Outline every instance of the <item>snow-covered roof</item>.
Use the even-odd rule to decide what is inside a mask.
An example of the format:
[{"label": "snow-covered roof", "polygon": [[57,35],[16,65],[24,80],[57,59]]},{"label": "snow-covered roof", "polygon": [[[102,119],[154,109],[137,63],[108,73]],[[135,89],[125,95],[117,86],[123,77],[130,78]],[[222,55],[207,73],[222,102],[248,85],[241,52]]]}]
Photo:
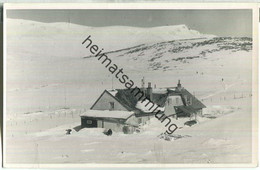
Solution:
[{"label": "snow-covered roof", "polygon": [[161,94],[166,94],[167,92],[167,88],[154,88],[152,92],[154,93]]},{"label": "snow-covered roof", "polygon": [[120,111],[112,110],[114,111],[106,110],[89,110],[85,112],[80,115],[81,116],[93,117],[100,118],[111,118],[126,119],[135,113],[131,111]]},{"label": "snow-covered roof", "polygon": [[160,111],[164,111],[165,108],[164,107],[160,107],[156,104],[149,101],[150,100],[147,100],[143,101],[138,101],[136,105],[136,109],[137,108],[146,113],[148,113],[155,112],[155,113],[160,110]]},{"label": "snow-covered roof", "polygon": [[111,95],[116,96],[116,95],[118,91],[114,89],[107,89],[107,90]]},{"label": "snow-covered roof", "polygon": [[154,88],[152,92],[154,93],[152,94],[167,94],[169,90],[170,91],[176,91],[177,89],[177,87],[166,87],[164,88]]},{"label": "snow-covered roof", "polygon": [[172,91],[176,91],[178,89],[175,87],[170,87],[172,88],[168,88],[168,90]]}]

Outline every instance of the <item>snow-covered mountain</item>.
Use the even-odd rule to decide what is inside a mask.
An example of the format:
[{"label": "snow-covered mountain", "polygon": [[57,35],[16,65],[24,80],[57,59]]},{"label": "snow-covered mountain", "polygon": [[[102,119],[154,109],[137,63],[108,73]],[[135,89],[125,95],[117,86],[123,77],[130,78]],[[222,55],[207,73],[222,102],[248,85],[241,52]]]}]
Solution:
[{"label": "snow-covered mountain", "polygon": [[46,55],[67,56],[72,57],[82,53],[80,46],[79,48],[81,42],[90,35],[93,43],[104,49],[104,51],[118,50],[119,49],[126,48],[142,44],[163,42],[164,41],[170,41],[180,39],[214,37],[214,35],[208,35],[199,33],[198,31],[192,30],[185,25],[168,26],[147,28],[143,28],[123,26],[94,27],[85,26],[68,23],[44,23],[25,20],[9,19],[7,20],[8,40],[8,47],[10,47],[12,51],[20,51],[30,48],[30,51],[35,50],[35,53],[40,54],[45,53]]},{"label": "snow-covered mountain", "polygon": [[[211,38],[203,38],[183,39],[170,41],[151,44],[144,44],[129,48],[112,51],[105,53],[110,57],[122,57],[127,58],[128,62],[132,62],[141,61],[147,65],[141,65],[142,68],[146,68],[150,70],[164,70],[162,71],[172,70],[177,67],[182,66],[178,63],[188,63],[194,59],[198,61],[202,59],[203,60],[214,60],[220,57],[210,57],[210,54],[221,53],[228,51],[229,52],[239,52],[243,51],[248,52],[252,50],[252,39],[245,37],[213,37]],[[88,58],[93,56],[87,56],[83,58]]]}]

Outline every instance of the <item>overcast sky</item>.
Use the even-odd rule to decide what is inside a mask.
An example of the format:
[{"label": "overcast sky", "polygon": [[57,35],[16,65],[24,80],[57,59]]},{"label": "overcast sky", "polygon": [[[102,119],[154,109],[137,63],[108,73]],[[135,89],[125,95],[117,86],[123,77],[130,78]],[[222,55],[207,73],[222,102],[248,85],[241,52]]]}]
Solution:
[{"label": "overcast sky", "polygon": [[82,25],[97,27],[120,25],[126,26],[143,27],[151,27],[173,25],[184,24],[193,29],[205,34],[213,34],[219,36],[243,36],[252,37],[252,10],[244,10],[234,9],[232,10],[7,10],[7,17],[10,18],[24,19],[45,22],[70,22]]}]

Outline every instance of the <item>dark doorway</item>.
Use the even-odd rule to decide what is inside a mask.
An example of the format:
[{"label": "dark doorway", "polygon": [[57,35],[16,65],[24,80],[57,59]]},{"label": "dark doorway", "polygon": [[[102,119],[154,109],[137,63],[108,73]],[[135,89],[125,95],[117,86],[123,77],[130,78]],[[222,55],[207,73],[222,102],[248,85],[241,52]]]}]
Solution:
[{"label": "dark doorway", "polygon": [[81,118],[81,125],[82,127],[93,128],[97,127],[97,120],[90,118]]}]

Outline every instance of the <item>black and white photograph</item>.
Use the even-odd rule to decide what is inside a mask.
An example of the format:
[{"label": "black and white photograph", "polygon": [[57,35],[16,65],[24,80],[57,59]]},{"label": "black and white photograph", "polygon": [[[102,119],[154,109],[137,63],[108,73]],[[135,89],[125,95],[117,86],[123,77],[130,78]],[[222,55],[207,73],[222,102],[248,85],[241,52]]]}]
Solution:
[{"label": "black and white photograph", "polygon": [[49,5],[4,4],[4,119],[3,154],[5,167],[51,167],[55,165],[66,167],[73,165],[85,166],[114,165],[129,166],[174,167],[184,165],[185,167],[200,166],[228,166],[251,167],[256,166],[256,158],[258,154],[256,149],[257,97],[256,77],[257,33],[254,18],[259,9],[250,4],[233,6],[219,5],[218,8],[211,4],[195,5],[158,4],[154,5],[109,4],[89,5]]}]

